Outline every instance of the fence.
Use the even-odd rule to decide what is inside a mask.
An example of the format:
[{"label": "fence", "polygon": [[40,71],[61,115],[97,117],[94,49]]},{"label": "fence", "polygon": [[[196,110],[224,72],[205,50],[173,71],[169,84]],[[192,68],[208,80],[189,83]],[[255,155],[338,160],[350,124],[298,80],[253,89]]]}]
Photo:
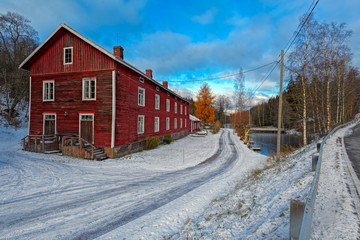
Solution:
[{"label": "fence", "polygon": [[310,238],[311,230],[311,226],[313,214],[318,187],[321,167],[323,151],[324,146],[328,138],[335,132],[339,129],[349,125],[356,122],[359,118],[360,120],[360,115],[358,115],[353,121],[340,125],[336,127],[325,137],[321,143],[319,151],[319,155],[318,160],[316,165],[316,169],[314,177],[314,179],[311,186],[310,193],[306,201],[302,222],[298,239],[302,240],[306,240]]}]

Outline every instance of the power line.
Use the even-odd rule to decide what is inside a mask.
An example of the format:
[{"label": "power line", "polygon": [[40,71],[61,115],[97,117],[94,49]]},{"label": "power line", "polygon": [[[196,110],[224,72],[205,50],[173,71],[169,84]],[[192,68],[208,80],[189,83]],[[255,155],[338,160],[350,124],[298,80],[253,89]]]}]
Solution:
[{"label": "power line", "polygon": [[[220,79],[224,79],[236,76],[240,74],[240,73],[236,73],[232,74],[226,75],[216,77],[200,79],[184,80],[179,80],[167,81],[170,82],[188,82],[205,81],[216,80]],[[270,65],[274,63],[275,61],[268,63],[264,65],[251,69],[245,71],[241,71],[241,73],[244,73],[252,72]]]},{"label": "power line", "polygon": [[[317,0],[313,7],[311,7],[313,4],[315,0],[313,0],[312,4],[310,5],[309,9],[311,9],[310,13],[308,15],[304,21],[302,22],[304,23],[297,25],[302,27],[299,28],[298,26],[297,34],[296,32],[295,37],[293,33],[294,38],[292,36],[286,45],[291,41],[291,42],[290,45],[289,45],[284,53],[284,57],[288,51],[298,36],[303,27],[310,17],[313,11],[317,5],[319,1],[320,0]],[[266,76],[260,83],[253,92],[254,95],[257,90],[258,90],[267,79],[279,63],[279,59],[271,70]],[[308,9],[307,13],[309,11]],[[293,38],[292,42],[291,40]],[[278,56],[277,60],[279,58]]]}]

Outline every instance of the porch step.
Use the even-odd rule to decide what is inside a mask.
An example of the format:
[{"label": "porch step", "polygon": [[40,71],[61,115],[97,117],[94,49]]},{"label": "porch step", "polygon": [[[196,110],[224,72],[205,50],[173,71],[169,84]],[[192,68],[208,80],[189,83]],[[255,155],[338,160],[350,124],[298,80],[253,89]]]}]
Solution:
[{"label": "porch step", "polygon": [[58,153],[62,152],[59,150],[53,150],[51,151],[44,151],[45,154],[50,154]]},{"label": "porch step", "polygon": [[[93,154],[95,160],[104,160],[108,158],[108,157],[104,151],[104,148],[100,147],[94,147]],[[83,149],[85,149],[90,155],[92,150],[91,148],[91,145],[90,145]]]}]

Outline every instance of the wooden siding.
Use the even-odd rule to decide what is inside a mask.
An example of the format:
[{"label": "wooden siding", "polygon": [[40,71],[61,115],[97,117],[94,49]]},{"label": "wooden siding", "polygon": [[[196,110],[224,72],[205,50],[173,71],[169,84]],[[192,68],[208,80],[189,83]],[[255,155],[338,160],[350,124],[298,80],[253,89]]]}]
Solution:
[{"label": "wooden siding", "polygon": [[[47,47],[39,57],[34,62],[31,67],[31,75],[46,74],[52,74],[76,72],[82,72],[104,70],[114,69],[114,60],[113,60],[101,52],[82,40],[71,33],[66,31],[64,34],[53,40],[48,43]],[[73,64],[64,64],[64,47],[73,47]]]},{"label": "wooden siding", "polygon": [[[158,86],[158,90],[156,90],[157,85],[146,79],[144,79],[144,83],[140,82],[139,79],[140,75],[133,71],[124,67],[119,64],[116,69],[116,87],[117,91],[116,95],[117,100],[116,105],[116,132],[115,147],[133,142],[142,141],[148,137],[157,136],[163,136],[167,134],[172,134],[189,130],[190,123],[189,118],[189,104],[170,93],[170,97],[166,94],[169,93]],[[137,119],[138,115],[145,115],[145,125],[143,134],[137,134]],[[145,89],[145,106],[138,106],[138,87],[141,87]],[[160,95],[160,110],[155,109],[155,94]],[[160,117],[159,132],[154,132],[155,117]],[[170,112],[166,112],[166,99],[170,99]],[[166,119],[168,116],[170,120],[170,129],[166,131]],[[178,107],[177,115],[174,112],[174,103],[176,100]],[[177,117],[177,129],[174,129],[174,118]],[[183,105],[183,114],[180,113],[180,105]],[[183,125],[180,129],[180,119],[183,119]],[[185,119],[187,119],[187,124],[185,128]],[[186,116],[185,113],[185,107],[186,111]]]},{"label": "wooden siding", "polygon": [[[32,102],[31,107],[31,113],[30,134],[42,134],[43,130],[43,113],[57,113],[57,121],[56,125],[58,134],[79,134],[79,113],[94,113],[94,144],[100,146],[109,146],[111,142],[111,114],[112,90],[111,86],[112,76],[112,71],[100,71],[100,72],[73,74],[67,74],[51,76],[55,83],[55,100],[52,102],[42,102],[42,82],[50,78],[46,76],[36,77],[32,76],[32,81],[31,98]],[[82,79],[88,77],[96,77],[96,101],[82,101]]]}]

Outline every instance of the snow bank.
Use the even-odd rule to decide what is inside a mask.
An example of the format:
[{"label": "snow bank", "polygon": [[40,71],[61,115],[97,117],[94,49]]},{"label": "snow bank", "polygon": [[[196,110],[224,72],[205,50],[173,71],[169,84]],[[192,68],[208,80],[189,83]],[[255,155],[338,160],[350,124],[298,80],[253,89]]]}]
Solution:
[{"label": "snow bank", "polygon": [[200,215],[193,218],[189,218],[180,231],[167,237],[171,239],[287,239],[289,235],[289,214],[290,200],[294,198],[304,202],[313,178],[313,172],[311,172],[311,156],[315,150],[315,146],[311,145],[296,152],[285,159],[279,164],[268,165],[264,169],[253,171],[251,175],[240,180],[224,194],[212,200],[209,206]]}]

